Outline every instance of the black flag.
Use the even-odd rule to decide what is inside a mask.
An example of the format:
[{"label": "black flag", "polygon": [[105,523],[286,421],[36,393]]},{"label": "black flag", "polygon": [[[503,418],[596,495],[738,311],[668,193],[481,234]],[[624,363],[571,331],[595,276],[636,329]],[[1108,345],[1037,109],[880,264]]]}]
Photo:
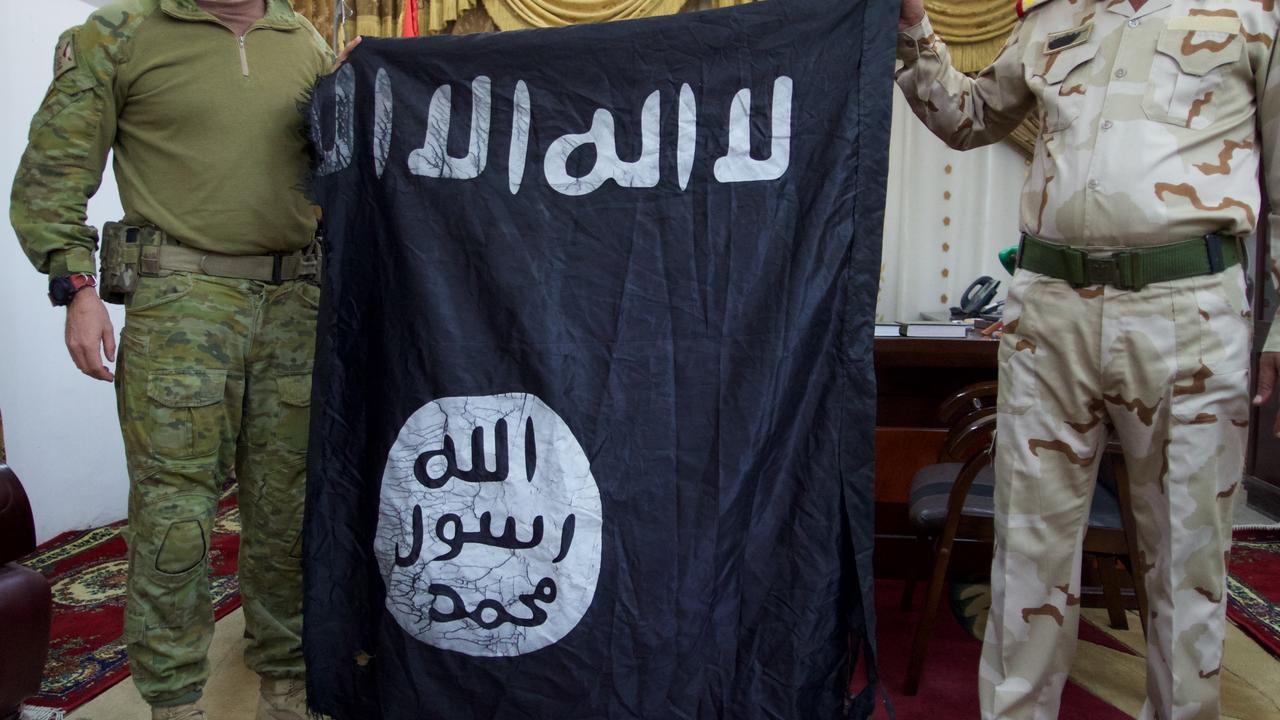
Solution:
[{"label": "black flag", "polygon": [[[875,685],[871,581],[874,394],[871,337],[879,267],[897,4],[865,0],[776,0],[727,10],[565,29],[363,43],[349,62],[318,86],[310,108],[317,163],[313,189],[325,212],[326,262],[314,391],[305,541],[307,690],[314,709],[342,719],[795,719],[869,717]],[[871,680],[849,684],[860,663]]]}]

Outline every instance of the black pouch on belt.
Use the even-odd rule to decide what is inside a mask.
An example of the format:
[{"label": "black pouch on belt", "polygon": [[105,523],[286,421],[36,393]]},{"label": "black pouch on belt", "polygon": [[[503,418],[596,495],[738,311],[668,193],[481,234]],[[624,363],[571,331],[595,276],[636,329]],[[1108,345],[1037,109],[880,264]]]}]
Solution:
[{"label": "black pouch on belt", "polygon": [[99,294],[104,301],[116,304],[125,304],[136,289],[141,275],[142,247],[149,245],[157,245],[163,242],[163,234],[157,228],[133,226],[109,221],[103,228],[101,236],[99,286]]},{"label": "black pouch on belt", "polygon": [[141,253],[140,228],[110,221],[103,228],[101,236],[99,286],[99,294],[106,303],[124,304],[137,287],[138,279],[138,267]]}]

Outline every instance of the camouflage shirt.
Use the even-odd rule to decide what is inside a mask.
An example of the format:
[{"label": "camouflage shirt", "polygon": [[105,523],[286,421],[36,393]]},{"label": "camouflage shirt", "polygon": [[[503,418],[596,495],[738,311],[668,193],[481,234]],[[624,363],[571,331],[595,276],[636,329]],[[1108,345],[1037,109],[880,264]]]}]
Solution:
[{"label": "camouflage shirt", "polygon": [[53,82],[30,127],[29,141],[13,184],[10,218],[26,253],[39,270],[54,276],[93,271],[98,232],[86,223],[86,201],[97,191],[109,151],[114,150],[114,167],[127,223],[156,226],[190,247],[228,254],[257,254],[295,250],[311,243],[317,217],[301,191],[309,162],[299,106],[317,77],[328,70],[333,57],[318,33],[284,0],[267,0],[265,16],[239,37],[191,0],[126,0],[95,11],[85,24],[63,33],[55,50]]},{"label": "camouflage shirt", "polygon": [[[1045,0],[1030,6],[994,62],[973,79],[953,69],[947,49],[926,20],[899,35],[897,81],[915,114],[942,140],[961,150],[999,141],[1034,111],[1042,126],[1020,204],[1021,229],[1044,239],[1083,248],[1111,249],[1165,244],[1217,232],[1246,236],[1255,230],[1262,202],[1258,175],[1264,169],[1271,197],[1272,272],[1280,285],[1280,201],[1280,73],[1269,74],[1277,48],[1280,11],[1273,0],[1149,0],[1137,11],[1128,0]],[[1266,350],[1280,351],[1280,331],[1272,331]]]}]

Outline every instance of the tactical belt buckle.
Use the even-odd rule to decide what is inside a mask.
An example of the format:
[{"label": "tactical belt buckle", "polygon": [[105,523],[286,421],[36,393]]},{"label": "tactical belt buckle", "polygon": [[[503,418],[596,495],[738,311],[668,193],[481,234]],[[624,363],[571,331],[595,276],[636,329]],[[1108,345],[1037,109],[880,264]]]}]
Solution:
[{"label": "tactical belt buckle", "polygon": [[1086,255],[1085,262],[1085,285],[1103,285],[1118,286],[1120,281],[1120,272],[1115,256],[1108,256],[1100,257],[1092,255]]}]

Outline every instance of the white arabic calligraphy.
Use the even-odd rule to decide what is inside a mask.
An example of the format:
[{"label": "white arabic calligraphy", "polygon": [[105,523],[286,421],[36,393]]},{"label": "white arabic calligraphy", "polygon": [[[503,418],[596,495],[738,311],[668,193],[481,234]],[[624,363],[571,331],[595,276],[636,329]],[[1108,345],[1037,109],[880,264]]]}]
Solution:
[{"label": "white arabic calligraphy", "polygon": [[409,169],[414,174],[428,177],[464,180],[476,178],[483,172],[487,163],[491,101],[491,80],[486,76],[479,76],[471,82],[472,107],[468,151],[464,157],[454,157],[449,154],[447,148],[452,109],[452,89],[450,85],[444,85],[437,88],[432,97],[428,112],[428,125],[424,147],[411,153],[408,160]]},{"label": "white arabic calligraphy", "polygon": [[[622,187],[654,188],[659,180],[659,131],[660,93],[656,90],[646,98],[641,114],[642,151],[638,160],[631,162],[621,160],[617,153],[614,115],[605,109],[597,109],[594,114],[591,127],[586,133],[565,135],[554,141],[548,149],[544,159],[544,174],[552,188],[564,195],[577,196],[593,192],[610,179]],[[590,172],[581,177],[572,177],[567,168],[570,154],[587,143],[595,146],[596,159]]]},{"label": "white arabic calligraphy", "polygon": [[[646,96],[640,111],[640,152],[636,160],[624,160],[618,156],[616,115],[606,108],[596,108],[586,131],[561,135],[549,143],[541,161],[544,179],[554,191],[567,196],[581,196],[596,191],[610,181],[623,188],[655,188],[660,181],[662,90],[654,90]],[[714,161],[712,176],[719,183],[764,182],[783,178],[790,166],[794,93],[792,79],[784,75],[773,79],[767,157],[755,159],[751,153],[753,124],[751,111],[752,89],[739,89],[729,102],[726,153]],[[482,74],[470,81],[471,105],[467,153],[459,158],[448,153],[448,142],[453,112],[453,87],[447,83],[436,88],[430,101],[424,145],[408,154],[408,171],[417,176],[449,180],[471,180],[480,177],[487,165],[491,129],[492,81]],[[316,103],[312,108],[313,142],[322,150],[317,174],[324,175],[345,169],[351,164],[354,119],[355,74],[350,65],[342,67],[334,83],[335,129],[333,146],[324,145]],[[514,84],[507,171],[509,192],[516,195],[522,186],[533,135],[531,93],[526,81],[520,80]],[[689,188],[698,149],[698,102],[692,86],[686,82],[679,87],[676,102],[676,180],[681,191]],[[375,169],[381,178],[390,153],[393,101],[391,80],[384,68],[376,73],[373,143]],[[594,161],[586,174],[576,175],[569,171],[573,154],[589,145],[594,152]]]}]

